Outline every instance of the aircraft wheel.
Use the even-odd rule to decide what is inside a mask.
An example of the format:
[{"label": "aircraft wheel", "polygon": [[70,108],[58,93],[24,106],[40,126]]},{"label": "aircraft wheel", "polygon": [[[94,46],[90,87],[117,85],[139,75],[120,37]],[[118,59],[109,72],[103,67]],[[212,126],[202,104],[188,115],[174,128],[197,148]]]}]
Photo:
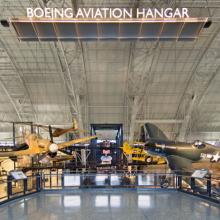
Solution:
[{"label": "aircraft wheel", "polygon": [[169,181],[167,179],[163,179],[165,180],[162,180],[160,184],[161,188],[168,188],[169,186]]},{"label": "aircraft wheel", "polygon": [[153,160],[151,156],[147,156],[149,157],[146,157],[145,161],[148,163],[152,163]]}]

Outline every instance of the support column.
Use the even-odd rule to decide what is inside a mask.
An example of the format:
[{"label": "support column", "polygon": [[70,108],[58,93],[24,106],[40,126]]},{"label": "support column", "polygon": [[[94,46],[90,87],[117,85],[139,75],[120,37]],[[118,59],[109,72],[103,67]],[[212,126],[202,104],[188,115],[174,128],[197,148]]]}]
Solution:
[{"label": "support column", "polygon": [[195,96],[193,96],[191,102],[190,100],[189,106],[188,108],[182,124],[180,129],[179,134],[177,139],[180,141],[185,141],[187,133],[189,128],[191,116],[192,116],[193,112],[197,97]]}]

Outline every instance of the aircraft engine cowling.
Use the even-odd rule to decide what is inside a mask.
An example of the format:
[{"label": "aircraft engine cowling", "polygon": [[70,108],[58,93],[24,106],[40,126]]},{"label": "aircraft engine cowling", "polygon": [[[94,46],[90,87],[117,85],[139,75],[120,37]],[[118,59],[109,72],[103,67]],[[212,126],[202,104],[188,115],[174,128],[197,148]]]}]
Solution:
[{"label": "aircraft engine cowling", "polygon": [[58,150],[58,145],[54,143],[52,143],[49,147],[49,152],[54,153],[56,153]]},{"label": "aircraft engine cowling", "polygon": [[49,147],[49,151],[48,155],[52,158],[53,158],[57,155],[58,149],[58,145],[54,143],[52,143]]}]

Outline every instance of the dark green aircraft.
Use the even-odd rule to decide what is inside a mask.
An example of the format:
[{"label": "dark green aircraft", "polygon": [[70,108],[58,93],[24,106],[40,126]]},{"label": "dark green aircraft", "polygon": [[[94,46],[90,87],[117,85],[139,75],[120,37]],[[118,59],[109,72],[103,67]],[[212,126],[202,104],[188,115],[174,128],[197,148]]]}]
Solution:
[{"label": "dark green aircraft", "polygon": [[181,170],[189,171],[191,168],[192,162],[196,162],[200,160],[208,160],[211,162],[220,162],[220,148],[216,147],[213,145],[199,141],[198,140],[193,143],[179,142],[172,141],[168,139],[165,135],[158,127],[153,124],[147,123],[141,129],[141,141],[145,142],[145,148],[147,152],[153,155],[157,155],[161,156],[166,157],[168,163],[171,170],[178,171],[183,171]]}]

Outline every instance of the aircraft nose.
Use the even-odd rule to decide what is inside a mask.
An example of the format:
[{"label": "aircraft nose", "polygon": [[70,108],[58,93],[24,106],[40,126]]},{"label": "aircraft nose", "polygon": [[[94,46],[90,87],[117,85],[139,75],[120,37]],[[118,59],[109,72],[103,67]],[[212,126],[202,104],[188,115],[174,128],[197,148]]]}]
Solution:
[{"label": "aircraft nose", "polygon": [[52,143],[49,147],[49,151],[52,153],[56,153],[58,150],[58,145],[54,143]]}]

